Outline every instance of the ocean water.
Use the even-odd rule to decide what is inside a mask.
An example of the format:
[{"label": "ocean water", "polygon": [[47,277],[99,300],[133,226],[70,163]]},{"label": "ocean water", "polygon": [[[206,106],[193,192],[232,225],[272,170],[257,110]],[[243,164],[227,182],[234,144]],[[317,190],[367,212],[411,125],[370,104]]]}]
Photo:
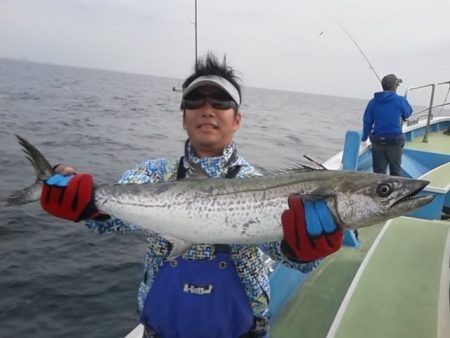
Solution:
[{"label": "ocean water", "polygon": [[[115,183],[124,171],[151,157],[178,157],[182,155],[185,138],[179,106],[181,94],[172,91],[172,87],[181,85],[182,80],[131,74],[40,64],[0,59],[0,198],[31,184],[35,179],[33,169],[21,151],[14,134],[22,135],[33,144],[53,163],[63,163],[74,166],[77,170],[92,173],[98,183]],[[72,223],[54,218],[41,211],[38,203],[2,209],[0,220],[0,338],[20,337],[25,338],[70,337],[123,337],[138,323],[136,293],[141,278],[147,239],[143,233],[97,235],[87,230],[82,223]],[[367,102],[363,100],[266,89],[243,87],[243,118],[241,128],[234,137],[240,153],[254,165],[265,170],[286,168],[305,161],[302,156],[307,155],[321,162],[340,151],[347,129],[360,130],[363,111]]]}]

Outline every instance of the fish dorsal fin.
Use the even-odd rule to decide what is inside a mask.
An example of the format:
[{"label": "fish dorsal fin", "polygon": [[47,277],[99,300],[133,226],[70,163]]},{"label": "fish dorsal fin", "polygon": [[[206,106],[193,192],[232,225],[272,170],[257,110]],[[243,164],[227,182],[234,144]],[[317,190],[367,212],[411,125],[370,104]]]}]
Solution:
[{"label": "fish dorsal fin", "polygon": [[316,165],[318,169],[322,169],[326,170],[327,168],[322,164],[308,156],[307,155],[303,155],[304,159],[305,158]]},{"label": "fish dorsal fin", "polygon": [[296,166],[291,168],[276,169],[274,170],[266,171],[265,170],[264,175],[280,175],[293,174],[304,173],[313,171],[317,170],[321,170],[322,169],[318,169],[307,166],[303,164],[296,164]]},{"label": "fish dorsal fin", "polygon": [[171,260],[175,259],[183,254],[188,248],[192,246],[192,243],[181,240],[176,238],[170,237],[164,237],[169,241],[171,248],[168,258],[167,259],[167,260]]}]

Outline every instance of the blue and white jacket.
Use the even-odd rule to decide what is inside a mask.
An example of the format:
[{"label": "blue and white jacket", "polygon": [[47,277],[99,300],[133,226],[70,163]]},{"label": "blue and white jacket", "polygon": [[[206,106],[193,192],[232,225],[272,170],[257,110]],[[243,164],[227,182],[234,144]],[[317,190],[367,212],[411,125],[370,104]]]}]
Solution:
[{"label": "blue and white jacket", "polygon": [[[306,273],[311,271],[318,265],[319,261],[300,263],[290,261],[280,250],[280,241],[255,245],[231,245],[231,256],[249,299],[255,316],[260,317],[267,317],[270,291],[268,273],[263,257],[263,252],[274,260],[281,262],[286,265]],[[197,158],[189,144],[187,144],[185,155],[189,159],[183,161],[186,171],[186,178],[192,172],[191,163],[198,165],[211,177],[224,177],[230,168],[240,166],[236,179],[260,175],[255,168],[248,163],[244,158],[237,156],[235,144],[233,143],[225,148],[222,156],[210,158]],[[118,182],[122,184],[139,183],[148,183],[176,181],[178,168],[180,159],[159,159],[146,160],[136,168],[125,172]],[[138,301],[139,311],[142,311],[147,294],[159,270],[166,260],[169,253],[169,242],[157,234],[148,232],[148,249],[145,263],[144,274],[138,293]],[[141,230],[138,225],[127,223],[121,220],[113,218],[103,222],[89,220],[85,223],[89,228],[99,233],[112,232],[126,232],[134,230]],[[182,257],[188,260],[206,260],[214,258],[214,244],[195,244],[184,253]]]}]

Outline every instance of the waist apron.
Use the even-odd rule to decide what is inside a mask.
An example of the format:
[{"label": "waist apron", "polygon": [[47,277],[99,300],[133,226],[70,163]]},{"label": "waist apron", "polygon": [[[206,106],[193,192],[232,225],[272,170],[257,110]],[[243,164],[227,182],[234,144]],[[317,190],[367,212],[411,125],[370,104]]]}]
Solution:
[{"label": "waist apron", "polygon": [[141,316],[141,322],[146,326],[151,328],[160,337],[164,338],[181,337],[194,338],[227,337],[238,337],[245,334],[252,328],[254,316],[246,293],[229,254],[219,252],[214,259],[200,261],[186,260],[179,257],[175,260],[166,262],[161,268],[152,285],[146,298]]}]

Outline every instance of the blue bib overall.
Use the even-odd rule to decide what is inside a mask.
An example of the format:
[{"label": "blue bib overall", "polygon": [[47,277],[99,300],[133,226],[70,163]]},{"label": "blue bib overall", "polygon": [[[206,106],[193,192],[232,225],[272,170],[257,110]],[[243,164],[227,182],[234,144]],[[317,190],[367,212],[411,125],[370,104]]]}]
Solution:
[{"label": "blue bib overall", "polygon": [[186,260],[179,257],[175,260],[166,262],[159,271],[146,298],[141,316],[141,322],[146,326],[154,330],[158,337],[167,338],[179,337],[194,338],[210,337],[221,338],[238,337],[247,333],[252,327],[254,318],[247,294],[245,292],[229,253],[216,252],[216,258],[208,260],[197,261],[193,260]]}]

